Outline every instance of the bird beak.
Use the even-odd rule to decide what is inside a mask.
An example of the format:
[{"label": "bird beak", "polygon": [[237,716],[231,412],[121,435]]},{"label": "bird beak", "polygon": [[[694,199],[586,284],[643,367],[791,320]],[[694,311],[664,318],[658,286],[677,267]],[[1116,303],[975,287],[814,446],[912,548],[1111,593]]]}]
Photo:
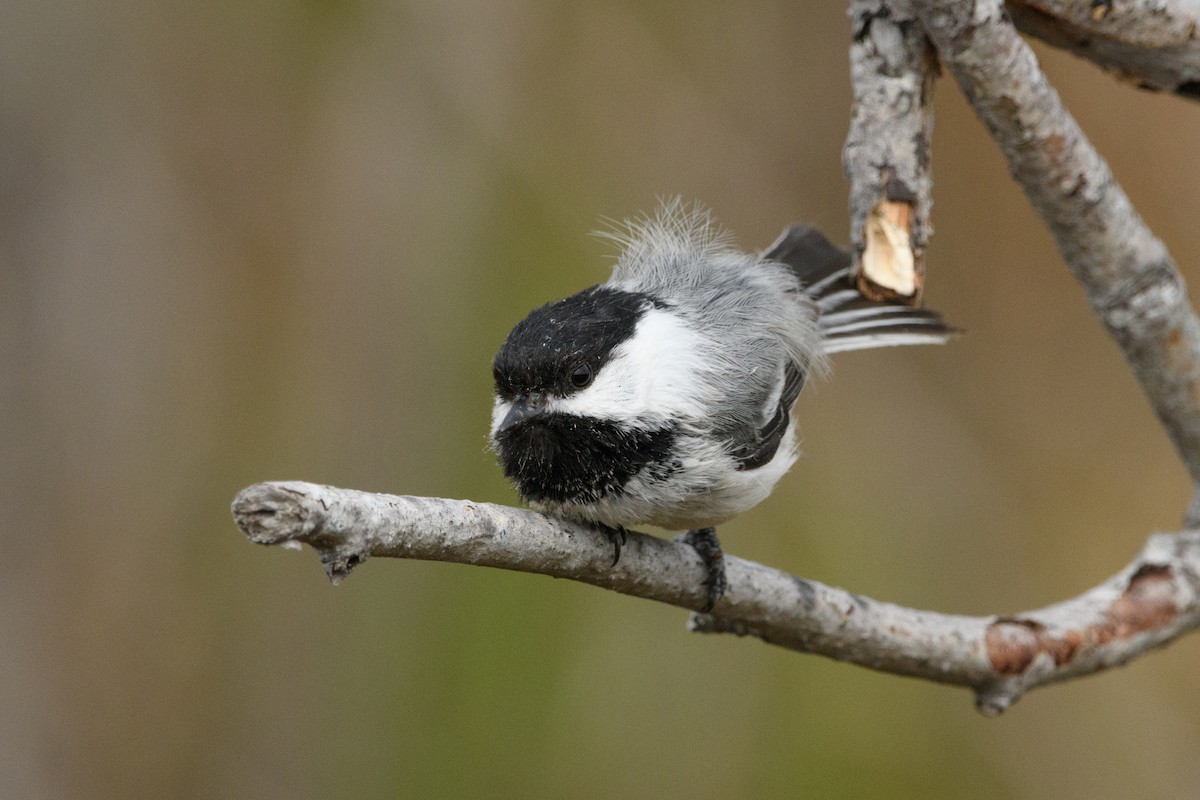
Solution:
[{"label": "bird beak", "polygon": [[519,423],[541,415],[546,411],[544,401],[517,398],[514,402],[494,433],[499,434]]}]

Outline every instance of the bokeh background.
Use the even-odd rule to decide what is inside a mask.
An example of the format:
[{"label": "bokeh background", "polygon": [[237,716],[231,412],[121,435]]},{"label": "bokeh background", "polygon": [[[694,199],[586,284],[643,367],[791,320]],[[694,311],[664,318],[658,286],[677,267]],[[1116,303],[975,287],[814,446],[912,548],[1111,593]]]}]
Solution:
[{"label": "bokeh background", "polygon": [[[615,254],[588,232],[676,193],[706,202],[748,249],[764,246],[791,220],[810,219],[844,243],[848,226],[840,152],[848,121],[847,20],[840,3],[415,2],[44,0],[6,4],[0,32],[0,553],[0,796],[7,798],[671,797],[1190,798],[1200,794],[1200,636],[1110,673],[1033,693],[998,720],[978,716],[968,693],[793,654],[749,640],[688,635],[680,611],[565,582],[461,566],[374,560],[334,590],[311,555],[252,547],[234,527],[227,508],[237,489],[264,479],[302,479],[370,490],[515,502],[485,446],[491,357],[509,327],[533,306],[604,279]],[[729,551],[882,599],[964,614],[1013,612],[1077,594],[1125,564],[1153,530],[1176,528],[1189,496],[1187,478],[1124,365],[951,80],[939,83],[934,156],[936,209],[926,301],[970,333],[946,348],[843,355],[831,381],[806,390],[798,408],[806,456],[766,503],[721,530]],[[1038,47],[1052,79],[1193,284],[1200,284],[1198,106],[1121,85],[1087,63]]]}]

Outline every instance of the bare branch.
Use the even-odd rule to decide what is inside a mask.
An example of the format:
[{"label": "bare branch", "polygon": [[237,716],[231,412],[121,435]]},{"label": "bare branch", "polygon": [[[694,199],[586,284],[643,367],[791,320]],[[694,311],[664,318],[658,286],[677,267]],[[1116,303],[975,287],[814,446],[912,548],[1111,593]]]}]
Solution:
[{"label": "bare branch", "polygon": [[1153,235],[1038,67],[1034,54],[1013,27],[1000,0],[961,3],[950,0],[915,0],[914,4],[941,57],[1007,159],[1011,171],[1052,234],[1067,265],[1084,288],[1093,309],[1121,348],[1195,482],[1200,484],[1200,326],[1180,274],[1162,242]]},{"label": "bare branch", "polygon": [[1136,0],[1118,3],[1107,0],[1008,0],[1007,6],[1017,27],[1024,32],[1090,60],[1121,78],[1146,89],[1173,93],[1190,100],[1200,101],[1200,4],[1194,0]]},{"label": "bare branch", "polygon": [[867,297],[919,303],[924,277],[924,253],[930,234],[931,184],[929,168],[929,152],[933,121],[931,104],[936,65],[931,45],[907,3],[884,0],[853,0],[850,8],[853,30],[850,58],[854,100],[851,123],[843,154],[843,165],[850,182],[851,239],[858,287]]},{"label": "bare branch", "polygon": [[[979,708],[986,713],[999,713],[1031,688],[1117,666],[1200,625],[1200,531],[1174,535],[1156,534],[1131,564],[1105,583],[1071,600],[1036,611],[1006,617],[970,617],[915,610],[871,599],[727,555],[728,591],[711,613],[692,615],[692,630],[754,636],[770,643],[883,671],[973,688]],[[521,509],[465,501],[373,494],[300,482],[256,484],[241,492],[232,505],[236,522],[253,542],[276,545],[312,545],[335,583],[370,556],[455,562],[551,575],[697,611],[706,601],[703,564],[690,546],[631,532],[619,563],[611,566],[611,546],[606,536],[588,528]]]}]

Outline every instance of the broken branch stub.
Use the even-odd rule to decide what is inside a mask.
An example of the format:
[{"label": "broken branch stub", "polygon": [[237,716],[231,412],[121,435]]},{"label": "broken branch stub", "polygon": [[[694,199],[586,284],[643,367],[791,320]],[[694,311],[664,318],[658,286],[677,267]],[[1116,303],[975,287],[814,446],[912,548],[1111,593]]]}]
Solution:
[{"label": "broken branch stub", "polygon": [[850,183],[850,232],[856,286],[867,298],[919,306],[922,294],[925,249],[932,231],[931,208],[930,142],[933,124],[932,95],[938,67],[935,52],[909,4],[879,0],[855,0],[851,4],[853,35],[850,52],[853,101],[851,122],[843,153],[843,166]]}]

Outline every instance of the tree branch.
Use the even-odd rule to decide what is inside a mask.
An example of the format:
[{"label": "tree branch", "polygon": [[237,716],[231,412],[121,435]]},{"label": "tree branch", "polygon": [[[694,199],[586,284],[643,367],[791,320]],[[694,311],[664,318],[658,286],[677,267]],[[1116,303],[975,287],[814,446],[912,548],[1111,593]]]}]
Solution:
[{"label": "tree branch", "polygon": [[[728,591],[710,614],[693,614],[690,626],[695,631],[746,634],[800,652],[818,654],[878,670],[973,688],[980,710],[998,714],[1031,688],[1115,667],[1200,625],[1200,531],[1154,535],[1134,561],[1113,578],[1072,600],[1015,616],[970,617],[915,610],[874,600],[727,555]],[[409,558],[489,566],[566,578],[696,611],[706,603],[703,564],[690,546],[631,531],[618,565],[611,565],[612,547],[604,533],[521,509],[464,501],[374,494],[299,482],[259,483],[238,494],[232,509],[237,524],[253,542],[271,545],[312,545],[335,584],[370,556]]]},{"label": "tree branch", "polygon": [[1094,311],[1120,346],[1195,483],[1200,484],[1200,327],[1182,277],[1163,244],[1150,231],[1040,70],[1033,52],[1017,33],[999,0],[963,3],[952,0],[915,0],[913,4],[938,52],[1008,161],[1011,172],[1050,231],[1066,263],[1085,290]]},{"label": "tree branch", "polygon": [[1018,29],[1048,43],[1090,60],[1121,78],[1149,90],[1169,92],[1194,101],[1200,101],[1200,4],[1192,0],[1135,0],[1117,3],[1112,0],[1009,0],[1006,5]]},{"label": "tree branch", "polygon": [[853,0],[850,7],[853,29],[850,59],[854,98],[850,128],[843,152],[843,166],[850,183],[851,241],[858,287],[867,297],[919,303],[924,277],[924,254],[931,231],[930,143],[933,121],[931,104],[936,65],[934,51],[908,5],[880,0]]}]

